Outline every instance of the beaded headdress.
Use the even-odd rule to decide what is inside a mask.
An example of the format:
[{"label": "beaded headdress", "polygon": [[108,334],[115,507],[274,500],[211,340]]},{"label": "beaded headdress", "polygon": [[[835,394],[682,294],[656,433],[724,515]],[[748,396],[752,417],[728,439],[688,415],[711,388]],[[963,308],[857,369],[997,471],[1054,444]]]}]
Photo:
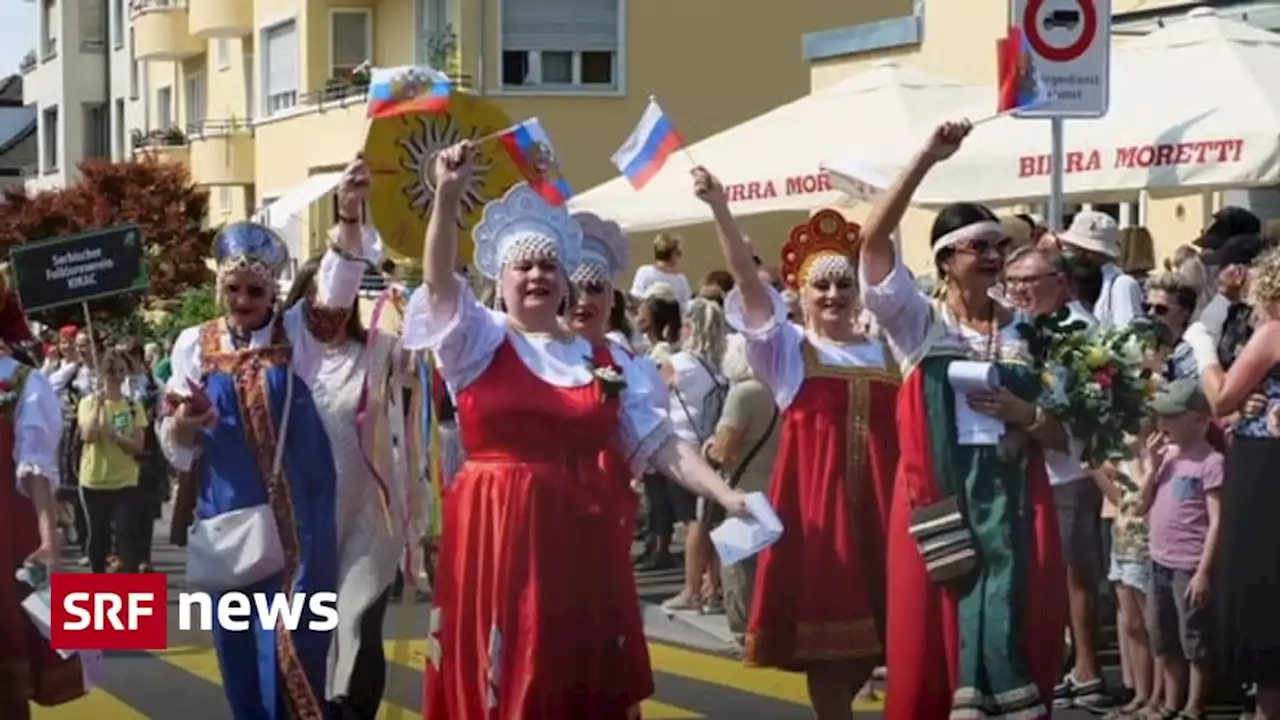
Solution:
[{"label": "beaded headdress", "polygon": [[492,201],[485,205],[482,218],[473,230],[475,266],[484,277],[497,281],[503,267],[509,263],[536,259],[557,259],[569,275],[575,270],[582,254],[583,234],[581,227],[569,215],[564,207],[551,205],[524,182],[514,186],[500,199]]},{"label": "beaded headdress", "polygon": [[214,243],[214,253],[219,279],[233,272],[248,271],[258,276],[266,282],[275,283],[288,264],[289,254],[286,244],[274,230],[255,222],[238,222],[227,226],[218,233]]},{"label": "beaded headdress", "polygon": [[812,216],[808,221],[793,228],[788,241],[782,248],[782,278],[786,287],[795,290],[818,279],[829,279],[843,277],[853,277],[860,240],[860,226],[845,219],[839,212],[825,208]]},{"label": "beaded headdress", "polygon": [[591,213],[581,212],[572,216],[582,229],[583,235],[582,253],[580,262],[569,279],[576,283],[606,283],[615,284],[619,274],[629,263],[629,249],[627,237],[617,223],[604,220]]}]

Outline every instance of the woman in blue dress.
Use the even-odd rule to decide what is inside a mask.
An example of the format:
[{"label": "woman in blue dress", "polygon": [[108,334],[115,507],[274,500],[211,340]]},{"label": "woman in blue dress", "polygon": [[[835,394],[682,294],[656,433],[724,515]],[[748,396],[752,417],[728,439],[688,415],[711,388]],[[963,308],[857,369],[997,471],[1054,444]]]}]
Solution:
[{"label": "woman in blue dress", "polygon": [[[276,302],[278,278],[289,261],[287,248],[275,232],[257,223],[237,223],[222,229],[215,242],[218,292],[225,316],[182,331],[173,344],[168,412],[158,435],[167,455],[179,471],[187,471],[194,500],[194,520],[187,546],[188,579],[201,590],[300,595],[336,591],[337,577],[335,467],[327,436],[311,395],[327,344],[341,337],[373,249],[364,247],[359,215],[369,179],[361,159],[348,166],[339,189],[339,222],[319,271],[315,298],[283,311]],[[331,633],[306,629],[313,616],[306,607],[298,630],[263,628],[251,622],[249,632],[233,632],[214,627],[214,642],[227,697],[235,720],[319,720],[325,717],[326,662]],[[258,531],[267,541],[254,544],[219,534],[218,525]],[[220,575],[210,569],[225,566],[235,568]]]}]

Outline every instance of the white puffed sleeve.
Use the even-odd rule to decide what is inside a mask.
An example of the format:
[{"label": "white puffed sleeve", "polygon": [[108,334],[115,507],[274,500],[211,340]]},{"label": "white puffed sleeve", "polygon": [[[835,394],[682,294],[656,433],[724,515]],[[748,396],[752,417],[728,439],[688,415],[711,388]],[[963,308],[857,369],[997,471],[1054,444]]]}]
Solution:
[{"label": "white puffed sleeve", "polygon": [[788,321],[786,304],[780,293],[770,287],[766,287],[772,306],[772,316],[763,324],[753,328],[749,326],[741,293],[736,287],[725,298],[725,317],[728,324],[743,335],[746,341],[747,360],[755,376],[770,388],[780,409],[787,409],[804,382],[804,362],[801,346],[804,335],[803,329]]},{"label": "white puffed sleeve", "polygon": [[[187,383],[200,383],[200,325],[184,329],[176,339],[170,356],[171,376],[166,386],[166,392],[185,397],[191,394]],[[158,427],[157,436],[163,453],[176,470],[183,472],[190,470],[195,456],[195,448],[182,445],[176,440],[174,419],[171,415],[162,418]]]},{"label": "white puffed sleeve", "polygon": [[428,288],[424,285],[415,290],[405,310],[403,337],[403,346],[410,350],[429,350],[435,354],[438,370],[455,395],[477,379],[488,366],[495,352],[506,336],[507,320],[505,315],[485,307],[476,299],[468,282],[459,275],[454,280],[458,285],[456,307],[452,317],[441,318],[430,305]]},{"label": "white puffed sleeve", "polygon": [[618,430],[620,446],[633,472],[637,475],[642,474],[648,466],[650,458],[673,436],[664,406],[665,387],[651,361],[644,357],[632,358],[619,349],[613,347],[612,352],[615,361],[623,371],[625,385],[620,395],[621,404]]},{"label": "white puffed sleeve", "polygon": [[17,401],[15,412],[15,436],[14,459],[16,466],[15,475],[19,492],[26,494],[25,486],[27,478],[34,476],[43,476],[55,489],[60,482],[58,459],[58,449],[62,428],[62,414],[60,402],[47,377],[40,372],[32,371],[27,376],[22,395]]},{"label": "white puffed sleeve", "polygon": [[861,301],[865,309],[873,316],[889,343],[900,359],[914,354],[927,337],[931,321],[931,307],[928,299],[920,290],[902,263],[900,255],[895,253],[894,267],[880,283],[873,285],[867,281],[864,268],[860,263],[858,271]]}]

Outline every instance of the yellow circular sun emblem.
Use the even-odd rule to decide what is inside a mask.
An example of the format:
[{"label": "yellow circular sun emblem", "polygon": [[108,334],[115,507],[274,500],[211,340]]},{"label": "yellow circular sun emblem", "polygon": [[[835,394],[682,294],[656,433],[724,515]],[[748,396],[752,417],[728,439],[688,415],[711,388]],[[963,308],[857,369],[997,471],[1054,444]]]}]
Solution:
[{"label": "yellow circular sun emblem", "polygon": [[[370,175],[370,207],[374,224],[387,248],[416,262],[421,257],[427,221],[435,202],[434,159],[439,151],[464,139],[479,139],[511,126],[509,117],[493,102],[468,93],[453,92],[447,112],[376,119],[371,123],[364,151]],[[477,167],[470,186],[463,194],[458,256],[460,263],[471,264],[473,251],[471,229],[480,220],[484,204],[503,195],[510,187],[524,179],[498,139],[488,139],[479,145]]]}]

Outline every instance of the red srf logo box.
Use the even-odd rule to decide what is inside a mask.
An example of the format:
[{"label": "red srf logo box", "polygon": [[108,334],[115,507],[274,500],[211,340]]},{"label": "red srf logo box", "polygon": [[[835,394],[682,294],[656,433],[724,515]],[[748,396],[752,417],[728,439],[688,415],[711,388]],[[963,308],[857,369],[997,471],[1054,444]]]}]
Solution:
[{"label": "red srf logo box", "polygon": [[54,573],[50,579],[51,630],[50,637],[51,647],[56,650],[160,650],[167,648],[167,580],[163,573],[131,574],[80,574]]}]

